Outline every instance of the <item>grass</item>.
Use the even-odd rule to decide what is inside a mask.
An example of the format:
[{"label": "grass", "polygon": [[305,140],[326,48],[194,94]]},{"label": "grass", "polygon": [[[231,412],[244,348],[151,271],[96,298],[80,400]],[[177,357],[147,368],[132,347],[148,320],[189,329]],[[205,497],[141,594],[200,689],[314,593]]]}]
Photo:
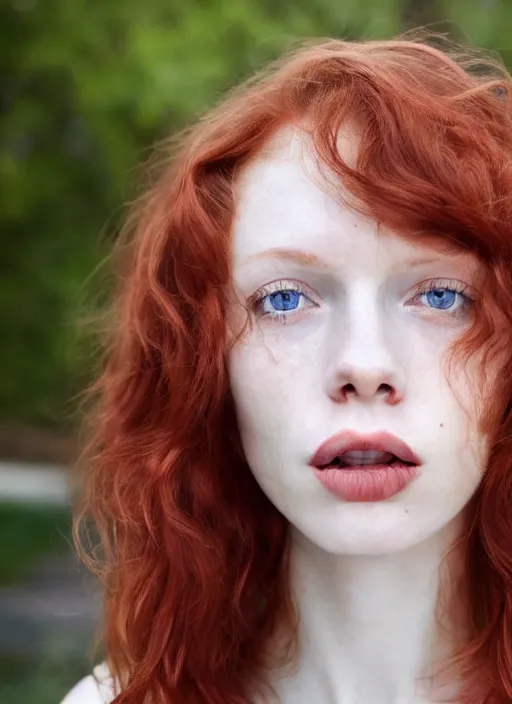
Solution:
[{"label": "grass", "polygon": [[91,667],[85,660],[70,659],[65,653],[54,652],[50,655],[46,654],[42,661],[28,658],[18,658],[0,657],[0,701],[12,704],[59,704],[67,693],[81,678],[90,673]]}]

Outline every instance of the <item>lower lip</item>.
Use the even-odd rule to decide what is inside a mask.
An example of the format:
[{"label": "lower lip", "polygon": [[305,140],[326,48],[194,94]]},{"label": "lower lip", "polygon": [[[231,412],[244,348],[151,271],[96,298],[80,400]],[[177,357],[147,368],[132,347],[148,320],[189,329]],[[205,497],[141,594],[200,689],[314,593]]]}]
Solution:
[{"label": "lower lip", "polygon": [[337,468],[315,469],[316,476],[325,487],[337,497],[348,502],[375,502],[387,499],[401,492],[413,481],[418,477],[420,472],[418,467],[400,463],[389,465],[355,466],[348,468]]}]

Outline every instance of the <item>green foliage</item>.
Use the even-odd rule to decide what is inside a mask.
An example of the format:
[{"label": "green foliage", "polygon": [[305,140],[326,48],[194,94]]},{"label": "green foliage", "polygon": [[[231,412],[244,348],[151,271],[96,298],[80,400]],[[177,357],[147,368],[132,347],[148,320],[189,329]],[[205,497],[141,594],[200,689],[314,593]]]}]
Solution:
[{"label": "green foliage", "polygon": [[5,503],[0,503],[0,530],[2,538],[2,550],[0,556],[0,587],[8,585],[23,577],[28,569],[41,557],[49,555],[61,555],[68,552],[71,544],[71,520],[68,509],[50,506],[29,506]]},{"label": "green foliage", "polygon": [[[61,426],[66,402],[91,363],[87,351],[77,354],[75,324],[87,278],[104,258],[122,215],[121,205],[131,196],[134,169],[154,141],[174,131],[217,101],[223,91],[283,51],[298,37],[327,36],[389,36],[400,30],[406,0],[250,0],[108,0],[92,3],[86,0],[5,0],[0,7],[2,110],[0,117],[0,188],[3,198],[0,210],[0,328],[4,333],[0,353],[3,382],[0,386],[0,418]],[[498,49],[506,47],[507,31],[512,25],[512,7],[508,0],[445,0],[445,17],[452,17],[474,42]]]},{"label": "green foliage", "polygon": [[84,660],[69,657],[68,653],[55,648],[45,653],[44,659],[37,660],[26,658],[0,657],[0,701],[12,704],[55,704],[61,701],[67,692],[83,677],[90,673],[90,665]]}]

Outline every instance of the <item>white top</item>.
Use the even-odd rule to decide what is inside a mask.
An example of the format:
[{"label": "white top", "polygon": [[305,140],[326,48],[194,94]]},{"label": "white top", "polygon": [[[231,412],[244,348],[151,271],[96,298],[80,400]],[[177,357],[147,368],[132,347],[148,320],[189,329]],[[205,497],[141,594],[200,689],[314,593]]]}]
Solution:
[{"label": "white top", "polygon": [[[60,704],[111,704],[120,691],[114,691],[114,686],[113,681],[106,663],[102,663],[93,669],[93,674],[86,677],[79,682],[66,696]],[[253,700],[253,704],[263,704],[263,700],[258,697]]]},{"label": "white top", "polygon": [[113,682],[106,664],[102,664],[94,668],[93,675],[90,675],[81,680],[65,697],[61,704],[110,704],[115,697]]}]

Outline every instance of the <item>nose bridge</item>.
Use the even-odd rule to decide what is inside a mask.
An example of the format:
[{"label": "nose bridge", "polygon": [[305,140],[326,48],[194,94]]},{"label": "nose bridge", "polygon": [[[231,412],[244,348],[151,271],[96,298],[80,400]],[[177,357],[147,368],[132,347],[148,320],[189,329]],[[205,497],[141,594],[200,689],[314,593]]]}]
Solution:
[{"label": "nose bridge", "polygon": [[404,378],[397,355],[397,347],[391,343],[390,323],[377,293],[371,286],[360,286],[347,300],[341,314],[343,319],[335,324],[336,330],[332,336],[331,357],[327,376],[330,395],[337,400],[347,400],[351,395],[367,400],[376,397],[383,397],[395,403],[403,397]]}]

